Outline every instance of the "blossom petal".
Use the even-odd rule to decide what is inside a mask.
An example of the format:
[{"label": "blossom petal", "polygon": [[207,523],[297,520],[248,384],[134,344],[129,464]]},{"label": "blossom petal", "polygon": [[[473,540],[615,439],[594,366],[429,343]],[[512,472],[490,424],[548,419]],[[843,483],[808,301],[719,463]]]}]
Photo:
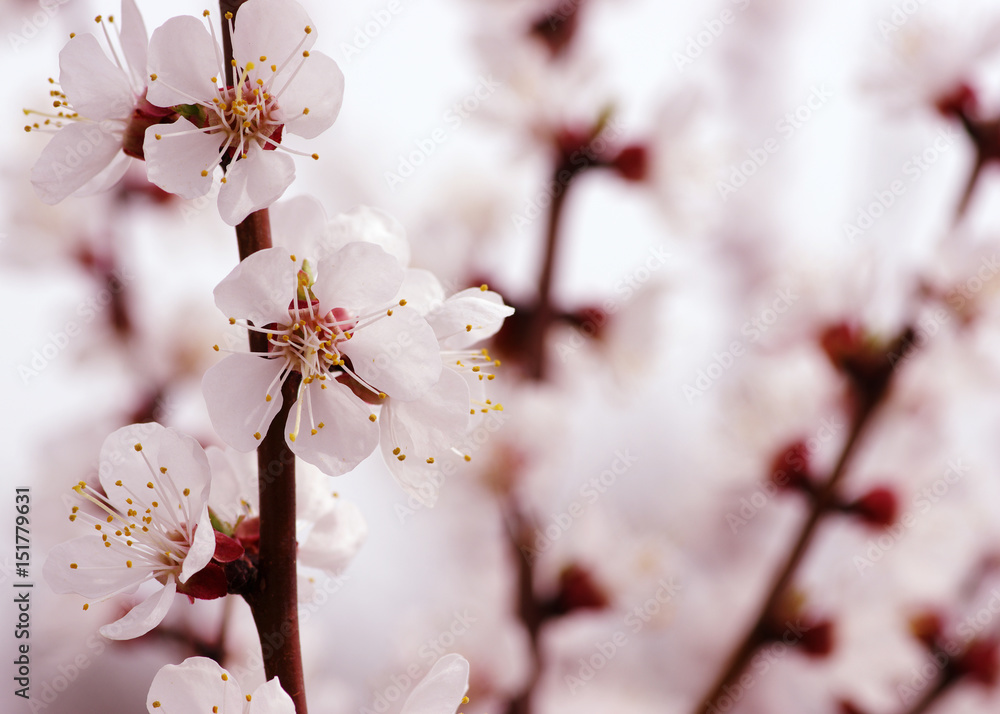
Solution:
[{"label": "blossom petal", "polygon": [[295,254],[316,259],[321,256],[321,252],[327,250],[327,217],[321,203],[311,195],[302,195],[276,202],[269,208],[273,245],[282,247]]},{"label": "blossom petal", "polygon": [[206,450],[212,473],[212,483],[211,496],[209,505],[216,517],[229,527],[235,527],[240,517],[246,515],[248,510],[257,512],[259,499],[255,469],[251,469],[247,456],[231,448],[223,449],[210,445]]},{"label": "blossom petal", "polygon": [[245,704],[240,684],[213,660],[203,657],[191,657],[179,665],[166,665],[159,670],[152,681],[147,698],[148,714],[194,712],[211,712],[215,706],[221,712],[243,713]]},{"label": "blossom petal", "polygon": [[442,373],[442,360],[438,342],[430,325],[415,310],[397,306],[391,316],[385,316],[355,330],[352,338],[341,345],[342,352],[350,357],[354,371],[361,379],[395,399],[410,400],[418,398],[437,382]]},{"label": "blossom petal", "polygon": [[345,82],[344,75],[335,61],[323,53],[313,52],[304,61],[296,76],[275,95],[288,132],[307,139],[315,138],[334,123],[342,106]]},{"label": "blossom petal", "polygon": [[122,152],[115,155],[110,163],[84,185],[74,192],[75,196],[83,197],[102,193],[110,189],[119,182],[127,171],[132,162],[132,158]]},{"label": "blossom petal", "polygon": [[414,689],[404,704],[400,714],[439,714],[455,712],[462,702],[469,685],[469,662],[459,654],[449,654],[440,658],[425,677]]},{"label": "blossom petal", "polygon": [[70,40],[59,54],[60,72],[60,85],[74,111],[83,117],[97,121],[107,119],[127,119],[135,106],[135,97],[128,77],[105,53],[97,39],[92,34],[81,34]]},{"label": "blossom petal", "polygon": [[159,124],[148,127],[145,132],[143,147],[148,179],[165,191],[176,194],[187,199],[197,198],[206,194],[211,190],[214,170],[218,162],[222,137],[220,133],[207,133],[200,130],[187,119],[182,118],[172,124]]},{"label": "blossom petal", "polygon": [[281,151],[265,151],[254,143],[248,149],[246,158],[239,159],[232,163],[228,170],[225,183],[220,190],[218,202],[221,217],[227,224],[235,226],[253,212],[268,207],[281,196],[294,179],[295,167],[291,156]]},{"label": "blossom petal", "polygon": [[133,86],[137,88],[146,86],[148,77],[147,66],[148,34],[142,17],[136,5],[134,0],[122,0],[121,9],[122,27],[120,37],[122,47],[126,63],[131,71]]},{"label": "blossom petal", "polygon": [[504,319],[513,313],[514,309],[504,304],[501,296],[493,291],[470,288],[449,297],[439,309],[427,315],[427,320],[432,326],[443,349],[464,349],[495,334],[501,327]]},{"label": "blossom petal", "polygon": [[[196,439],[155,423],[129,425],[117,430],[105,440],[100,455],[99,478],[109,502],[123,514],[135,506],[126,500],[137,495],[144,501],[156,500],[176,514],[182,514],[190,529],[199,521],[208,501],[211,474],[207,457]],[[190,491],[186,497],[180,493],[183,489]]]},{"label": "blossom petal", "polygon": [[[286,440],[293,452],[300,458],[316,466],[329,476],[336,476],[349,472],[374,451],[378,441],[378,427],[368,419],[372,411],[345,386],[334,380],[326,380],[322,382],[314,382],[305,388],[304,393],[290,411],[286,425]],[[297,419],[301,419],[300,429],[294,442],[287,435],[295,431]]]},{"label": "blossom petal", "polygon": [[44,203],[51,205],[56,204],[79,190],[108,167],[121,151],[122,141],[120,134],[111,132],[105,125],[81,122],[68,125],[56,133],[44,149],[31,171],[30,178],[37,194]]},{"label": "blossom petal", "polygon": [[75,593],[87,598],[95,599],[104,598],[116,593],[127,593],[135,590],[146,577],[146,573],[126,567],[126,558],[117,549],[105,547],[102,539],[96,535],[88,535],[56,545],[49,553],[43,567],[43,577],[55,593]]},{"label": "blossom petal", "polygon": [[331,507],[317,520],[308,537],[299,547],[298,552],[300,565],[319,569],[333,576],[339,574],[359,551],[367,536],[368,530],[366,522],[359,508],[353,503],[336,498]]},{"label": "blossom petal", "polygon": [[293,700],[281,687],[279,679],[275,677],[255,689],[252,695],[247,714],[295,714],[295,706]]},{"label": "blossom petal", "polygon": [[376,245],[358,242],[348,244],[317,266],[319,274],[312,289],[324,308],[342,307],[353,312],[359,312],[374,307],[388,306],[404,278],[404,270],[393,257]]},{"label": "blossom petal", "polygon": [[180,583],[185,583],[194,575],[206,567],[212,559],[215,553],[216,545],[215,532],[212,526],[210,515],[206,507],[202,512],[200,519],[194,532],[194,536],[187,554],[184,559],[181,572],[178,578]]},{"label": "blossom petal", "polygon": [[261,327],[276,322],[287,323],[289,318],[289,305],[295,296],[298,285],[297,278],[300,262],[290,260],[289,250],[283,247],[257,251],[238,264],[219,284],[214,291],[215,303],[227,317],[246,319]]},{"label": "blossom petal", "polygon": [[[290,0],[250,0],[240,7],[236,15],[233,36],[233,49],[239,65],[243,66],[249,61],[256,63],[260,55],[267,56],[267,65],[274,64],[280,65],[279,76],[275,78],[271,93],[279,91],[301,62],[303,50],[309,50],[315,44],[317,35],[308,14],[301,4]],[[270,74],[262,66],[260,71],[250,76],[255,80],[258,76],[268,82]],[[307,34],[306,27],[312,30]]]},{"label": "blossom petal", "polygon": [[328,243],[338,249],[351,242],[360,241],[377,245],[394,257],[404,268],[408,265],[410,258],[410,248],[403,225],[391,215],[373,207],[361,205],[346,213],[339,214],[330,221]]},{"label": "blossom petal", "polygon": [[406,272],[404,280],[394,300],[405,299],[408,306],[415,310],[418,314],[425,316],[442,306],[445,300],[444,290],[439,280],[434,274],[427,270],[410,268]]},{"label": "blossom petal", "polygon": [[[260,441],[253,436],[257,432],[264,433],[282,402],[280,384],[274,380],[281,372],[284,362],[279,359],[267,359],[248,353],[231,355],[207,370],[203,378],[202,387],[211,422],[220,438],[238,451],[247,452],[257,448]],[[272,398],[270,402],[264,400],[268,387],[273,381],[275,385],[271,390]]]},{"label": "blossom petal", "polygon": [[221,67],[218,46],[203,22],[191,16],[180,16],[169,19],[153,32],[148,49],[148,71],[158,78],[149,82],[147,96],[148,101],[157,106],[166,107],[182,104],[208,103],[217,95],[217,86],[212,77],[220,78]]},{"label": "blossom petal", "polygon": [[172,603],[176,588],[176,579],[171,575],[162,589],[153,593],[141,603],[130,610],[125,616],[114,622],[100,628],[99,632],[106,638],[114,640],[123,640],[135,638],[145,634],[155,628],[165,617]]},{"label": "blossom petal", "polygon": [[[445,458],[467,432],[470,424],[469,406],[470,393],[465,379],[452,369],[444,368],[436,384],[417,400],[406,402],[391,399],[385,404],[379,417],[380,427],[380,447],[389,471],[402,488],[426,506],[433,506],[437,496],[438,485],[444,480],[441,471]],[[399,455],[407,457],[400,461]]]}]

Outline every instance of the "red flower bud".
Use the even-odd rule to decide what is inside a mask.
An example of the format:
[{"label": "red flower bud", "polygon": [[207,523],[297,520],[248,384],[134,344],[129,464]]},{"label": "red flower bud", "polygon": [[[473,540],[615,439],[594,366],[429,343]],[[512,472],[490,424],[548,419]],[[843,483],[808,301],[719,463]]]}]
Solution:
[{"label": "red flower bud", "polygon": [[622,149],[612,162],[612,166],[621,177],[629,181],[641,182],[647,179],[649,172],[649,151],[645,145],[633,144]]},{"label": "red flower bud", "polygon": [[895,494],[889,487],[876,487],[849,506],[850,510],[871,526],[886,527],[892,524],[895,520],[898,508],[898,500]]}]

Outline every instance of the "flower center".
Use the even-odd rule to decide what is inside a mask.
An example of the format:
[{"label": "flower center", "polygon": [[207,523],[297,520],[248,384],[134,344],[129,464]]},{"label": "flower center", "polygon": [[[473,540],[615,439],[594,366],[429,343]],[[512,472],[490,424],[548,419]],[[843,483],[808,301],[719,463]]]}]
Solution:
[{"label": "flower center", "polygon": [[[253,83],[247,78],[247,69],[243,69],[243,75],[235,88],[218,89],[220,96],[212,99],[217,111],[208,114],[208,127],[219,129],[226,134],[227,139],[224,145],[230,147],[232,154],[244,157],[251,142],[255,142],[263,149],[272,150],[280,143],[283,125],[277,101],[266,89],[262,78]],[[248,62],[248,67],[252,70],[253,64]]]},{"label": "flower center", "polygon": [[286,358],[289,369],[300,372],[304,384],[310,383],[315,379],[326,380],[331,369],[345,364],[338,345],[351,338],[351,330],[358,324],[344,308],[335,308],[323,314],[317,299],[313,298],[306,300],[297,298],[289,306],[290,323],[285,325],[278,324],[268,327],[269,352]]}]

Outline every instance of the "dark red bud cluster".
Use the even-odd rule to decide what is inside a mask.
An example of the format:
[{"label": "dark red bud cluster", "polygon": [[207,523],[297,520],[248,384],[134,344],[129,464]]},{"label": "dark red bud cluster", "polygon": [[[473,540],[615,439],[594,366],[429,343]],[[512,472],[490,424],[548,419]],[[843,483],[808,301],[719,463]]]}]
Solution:
[{"label": "dark red bud cluster", "polygon": [[893,490],[887,487],[876,487],[855,501],[846,505],[845,510],[857,516],[866,523],[872,526],[880,528],[887,527],[895,522],[898,510],[898,499]]},{"label": "dark red bud cluster", "polygon": [[810,456],[808,448],[804,441],[798,440],[785,447],[773,459],[769,473],[769,481],[781,490],[791,492],[801,492],[812,494],[815,490],[813,475],[810,469]]}]

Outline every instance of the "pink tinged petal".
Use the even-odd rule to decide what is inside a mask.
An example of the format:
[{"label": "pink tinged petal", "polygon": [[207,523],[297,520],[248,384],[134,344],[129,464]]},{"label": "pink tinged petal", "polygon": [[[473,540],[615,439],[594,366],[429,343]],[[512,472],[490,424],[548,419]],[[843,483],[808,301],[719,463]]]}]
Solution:
[{"label": "pink tinged petal", "polygon": [[396,300],[405,299],[408,307],[412,308],[419,314],[426,317],[431,312],[441,307],[445,300],[444,290],[438,278],[431,272],[421,269],[408,269],[403,283],[396,296]]},{"label": "pink tinged petal", "polygon": [[484,291],[479,288],[469,288],[448,298],[440,308],[427,316],[427,320],[433,327],[443,349],[464,349],[495,334],[501,327],[505,318],[513,313],[514,309],[504,304],[500,295],[491,291]]},{"label": "pink tinged petal", "polygon": [[96,38],[89,34],[81,34],[70,40],[60,53],[60,84],[73,110],[85,118],[97,121],[105,119],[128,119],[135,105],[135,98],[128,76],[107,56]]},{"label": "pink tinged petal", "polygon": [[[316,466],[329,476],[338,476],[350,471],[373,452],[378,442],[378,426],[368,418],[372,411],[346,387],[335,380],[327,380],[321,382],[315,381],[306,387],[303,394],[291,409],[286,426],[286,439],[292,451],[301,459]],[[298,411],[301,407],[300,429],[293,443],[287,436],[294,430]],[[317,434],[310,433],[315,427]],[[309,410],[310,403],[312,418]]]},{"label": "pink tinged petal", "polygon": [[182,118],[172,124],[159,124],[148,127],[145,132],[143,147],[148,179],[165,191],[176,194],[187,199],[197,198],[208,193],[212,186],[214,169],[217,165],[220,148],[224,137],[222,133],[204,133],[188,120]]},{"label": "pink tinged petal", "polygon": [[149,81],[147,99],[156,106],[167,107],[181,104],[208,103],[217,95],[217,86],[212,77],[222,80],[217,51],[217,45],[203,22],[191,16],[179,16],[168,20],[154,31],[148,47],[148,70],[150,75],[155,74],[158,79]]},{"label": "pink tinged petal", "polygon": [[125,60],[131,71],[133,87],[146,87],[148,76],[146,71],[148,40],[148,34],[141,15],[134,0],[122,0],[121,9],[122,26],[120,38]]},{"label": "pink tinged petal", "polygon": [[289,319],[289,305],[295,297],[298,284],[297,275],[302,260],[291,261],[289,250],[283,247],[262,250],[254,253],[238,264],[219,284],[214,291],[216,305],[228,317],[246,319],[261,327],[271,323],[287,323]]},{"label": "pink tinged petal", "polygon": [[199,519],[190,548],[184,559],[181,572],[178,578],[179,582],[184,583],[208,565],[214,556],[216,545],[215,534],[206,505]]},{"label": "pink tinged petal", "polygon": [[79,191],[109,166],[121,152],[122,140],[120,133],[102,125],[81,122],[71,124],[58,131],[43,150],[29,177],[39,198],[46,204],[53,205]]},{"label": "pink tinged petal", "polygon": [[[279,69],[280,75],[272,88],[279,89],[301,58],[302,51],[310,49],[315,43],[317,34],[310,18],[302,5],[291,0],[251,0],[241,6],[236,14],[233,38],[234,55],[241,66],[250,60],[259,65],[258,58],[262,55],[267,56],[266,64],[280,64],[291,58],[288,69]],[[269,73],[259,72],[258,76],[267,80]],[[312,28],[311,34],[304,31],[307,25]]]},{"label": "pink tinged petal", "polygon": [[254,436],[255,431],[264,434],[282,402],[280,387],[277,382],[271,392],[272,398],[270,402],[265,400],[266,390],[282,369],[283,361],[279,359],[267,359],[247,353],[230,355],[209,369],[203,379],[202,387],[210,419],[215,430],[222,440],[238,451],[247,452],[256,449],[260,442]]},{"label": "pink tinged petal", "polygon": [[377,245],[394,257],[405,269],[410,259],[410,248],[403,225],[392,216],[378,209],[362,205],[344,214],[340,214],[330,221],[328,243],[338,249],[351,242],[360,241]]},{"label": "pink tinged petal", "polygon": [[385,316],[356,330],[351,339],[342,344],[341,351],[350,357],[354,372],[368,384],[396,399],[407,401],[419,398],[438,381],[442,372],[442,359],[438,342],[430,325],[414,310],[396,306],[391,316]]},{"label": "pink tinged petal", "polygon": [[237,159],[228,169],[226,180],[219,193],[218,202],[221,217],[227,224],[235,226],[253,212],[268,207],[281,196],[294,179],[295,167],[291,156],[281,151],[264,151],[255,144],[249,148],[246,158]]},{"label": "pink tinged petal", "polygon": [[460,705],[468,688],[469,664],[465,658],[457,654],[448,654],[438,660],[431,670],[414,689],[404,704],[400,714],[453,714]]},{"label": "pink tinged petal", "polygon": [[274,678],[257,687],[252,694],[248,709],[246,714],[295,714],[295,706],[289,695],[282,689],[278,678]]},{"label": "pink tinged petal", "polygon": [[[101,450],[99,466],[99,478],[110,503],[123,514],[133,507],[126,499],[137,496],[149,504],[153,499],[161,503],[160,507],[181,515],[181,520],[191,519],[187,526],[192,530],[207,508],[211,475],[208,459],[199,443],[191,437],[155,423],[129,425],[117,430],[106,439]],[[182,491],[189,488],[189,496],[183,496]],[[153,483],[155,488],[149,489],[148,483]]]},{"label": "pink tinged petal", "polygon": [[230,449],[223,450],[214,446],[209,446],[206,450],[212,473],[212,486],[209,506],[218,518],[228,526],[235,527],[240,516],[246,513],[245,503],[249,504],[251,511],[257,511],[258,494],[256,472],[244,455]]},{"label": "pink tinged petal", "polygon": [[99,632],[106,638],[114,640],[123,640],[135,638],[145,634],[155,628],[165,617],[172,603],[176,589],[176,582],[173,576],[168,576],[167,582],[163,588],[153,593],[141,603],[130,610],[125,616],[114,622],[100,628]]},{"label": "pink tinged petal", "polygon": [[343,307],[354,315],[373,307],[387,306],[397,292],[404,278],[404,270],[393,257],[376,245],[353,241],[317,265],[318,275],[313,289],[323,308]]},{"label": "pink tinged petal", "polygon": [[318,519],[305,542],[300,545],[298,551],[300,565],[319,569],[333,576],[339,574],[348,564],[358,552],[366,539],[368,531],[367,525],[358,507],[353,503],[336,499],[329,510]]},{"label": "pink tinged petal", "polygon": [[340,111],[343,99],[345,81],[344,76],[336,62],[325,54],[314,52],[304,59],[302,66],[292,80],[275,94],[280,111],[285,123],[286,131],[306,139],[313,139],[332,126]]},{"label": "pink tinged petal", "polygon": [[[470,392],[465,379],[455,371],[445,368],[439,381],[418,400],[405,402],[390,399],[380,414],[380,447],[389,471],[402,488],[426,506],[433,506],[437,496],[438,486],[443,478],[441,471],[443,462],[451,456],[451,451],[468,431],[470,423],[469,407]],[[399,455],[407,457],[400,461]]]},{"label": "pink tinged petal", "polygon": [[167,665],[161,668],[152,681],[147,698],[148,714],[185,714],[191,712],[210,712],[217,706],[219,712],[239,714],[244,711],[245,700],[240,686],[233,677],[214,661],[204,657],[187,658],[181,665]]},{"label": "pink tinged petal", "polygon": [[104,598],[112,594],[132,592],[147,577],[147,573],[126,565],[127,558],[115,548],[107,548],[99,535],[88,535],[58,545],[51,550],[43,566],[43,577],[55,593],[75,593],[90,599]]},{"label": "pink tinged petal", "polygon": [[77,196],[89,196],[105,192],[115,186],[122,178],[131,164],[132,158],[122,152],[115,155],[110,164],[104,168],[95,176],[83,186],[73,193]]},{"label": "pink tinged petal", "polygon": [[306,257],[319,258],[327,242],[327,219],[325,211],[317,199],[308,195],[301,195],[293,198],[276,202],[269,209],[273,245],[285,248],[288,252]]}]

